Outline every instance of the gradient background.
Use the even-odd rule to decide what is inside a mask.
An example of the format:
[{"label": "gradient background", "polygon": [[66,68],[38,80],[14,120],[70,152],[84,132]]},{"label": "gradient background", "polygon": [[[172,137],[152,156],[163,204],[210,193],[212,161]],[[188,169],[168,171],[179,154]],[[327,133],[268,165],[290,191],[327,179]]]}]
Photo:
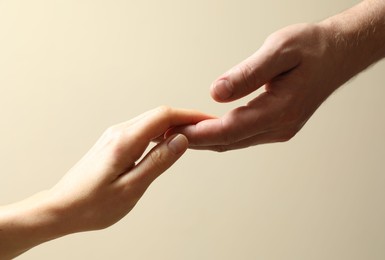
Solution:
[{"label": "gradient background", "polygon": [[[346,0],[287,0],[283,1],[239,0],[152,1],[38,0],[0,0],[0,119],[0,153],[1,165],[0,204],[15,202],[44,189],[50,188],[85,153],[108,126],[131,118],[159,105],[192,108],[219,115],[251,98],[230,104],[216,104],[209,96],[208,87],[215,78],[257,50],[267,36],[281,27],[300,22],[317,22],[360,1]],[[123,220],[107,230],[72,235],[47,243],[28,252],[18,259],[134,259],[138,260],[255,259],[385,259],[385,152],[384,86],[385,63],[381,62],[363,73],[333,94],[292,141],[224,153],[190,151],[152,185],[135,209]]]}]

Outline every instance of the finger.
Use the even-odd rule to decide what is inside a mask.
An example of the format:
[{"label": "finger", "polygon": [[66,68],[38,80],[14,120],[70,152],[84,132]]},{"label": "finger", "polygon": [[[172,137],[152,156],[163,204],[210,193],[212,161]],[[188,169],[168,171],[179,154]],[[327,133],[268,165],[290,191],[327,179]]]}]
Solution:
[{"label": "finger", "polygon": [[104,145],[106,142],[106,138],[108,141],[111,137],[111,135],[124,129],[126,129],[130,126],[134,125],[137,122],[144,118],[153,113],[154,113],[154,109],[145,112],[127,121],[116,124],[111,127],[106,131],[104,133],[98,140],[96,143],[89,152],[89,153]]},{"label": "finger", "polygon": [[156,146],[141,160],[137,166],[121,177],[119,181],[125,184],[137,184],[145,189],[154,180],[165,171],[175,163],[182,155],[186,150],[188,146],[188,141],[186,137],[180,134],[172,136]]},{"label": "finger", "polygon": [[172,129],[169,134],[182,133],[189,139],[190,145],[195,146],[229,145],[250,137],[267,132],[271,131],[277,120],[277,114],[280,107],[276,105],[276,97],[265,92],[253,100],[250,105],[239,107],[227,113],[221,118],[210,119],[199,122],[194,125],[183,126]]},{"label": "finger", "polygon": [[276,77],[298,66],[300,61],[300,57],[294,53],[286,51],[279,43],[269,40],[255,53],[244,61],[231,69],[212,84],[210,92],[213,99],[219,102],[227,102],[235,100],[245,96],[256,90]]},{"label": "finger", "polygon": [[128,121],[122,122],[114,126],[114,127],[119,128],[125,128],[132,125],[146,117],[154,112],[155,109],[154,109],[147,111],[141,114],[136,116]]},{"label": "finger", "polygon": [[[258,132],[259,130],[255,129],[252,122],[246,119],[254,116],[254,111],[250,111],[250,109],[246,107],[242,107],[242,113],[234,111],[218,119],[211,119],[200,122],[195,125],[184,126],[175,128],[170,131],[172,133],[182,133],[188,138],[191,145],[197,146],[218,145],[227,145],[248,137],[253,134],[254,131]],[[233,118],[238,118],[237,121]]]},{"label": "finger", "polygon": [[152,142],[157,143],[159,143],[166,139],[170,136],[174,134],[169,134],[172,129],[171,127],[170,129],[169,129],[164,133],[153,139]]},{"label": "finger", "polygon": [[277,132],[266,132],[268,133],[259,134],[255,136],[227,145],[222,145],[202,146],[190,145],[189,147],[190,149],[199,150],[210,150],[219,152],[223,152],[240,149],[263,144],[280,142],[287,141],[289,137],[286,137]]},{"label": "finger", "polygon": [[172,108],[165,106],[160,106],[158,107],[153,109],[145,112],[125,122],[120,123],[113,126],[113,127],[118,129],[121,128],[125,128],[130,127],[143,120],[144,119],[154,115],[155,114],[164,112],[169,110],[172,111],[176,111],[180,112],[179,115],[190,116],[192,121],[197,120],[199,120],[199,118],[211,118],[214,116],[205,114],[199,111],[186,109],[182,109]]},{"label": "finger", "polygon": [[138,146],[146,146],[154,139],[158,138],[168,130],[173,127],[184,125],[196,124],[198,122],[209,119],[214,117],[203,113],[192,110],[181,109],[177,109],[166,107],[159,107],[146,116],[136,123],[133,127],[129,127],[127,130],[131,132],[136,138]]},{"label": "finger", "polygon": [[118,157],[115,158],[115,161],[121,161],[125,164],[130,164],[140,158],[151,141],[163,134],[169,129],[176,126],[190,124],[194,124],[198,122],[212,117],[197,111],[182,109],[177,109],[166,107],[160,107],[148,113],[133,124],[127,123],[127,126],[121,130],[123,133],[116,148],[118,152]]},{"label": "finger", "polygon": [[160,143],[161,142],[165,139],[165,135],[163,134],[161,134],[161,135],[152,140],[152,142],[156,143]]}]

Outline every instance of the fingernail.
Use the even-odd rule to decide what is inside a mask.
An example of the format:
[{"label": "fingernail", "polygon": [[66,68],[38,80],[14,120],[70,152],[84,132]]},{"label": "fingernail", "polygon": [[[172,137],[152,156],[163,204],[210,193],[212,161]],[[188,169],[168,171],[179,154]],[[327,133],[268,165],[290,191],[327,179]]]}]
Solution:
[{"label": "fingernail", "polygon": [[231,97],[233,93],[232,94],[232,90],[229,81],[225,79],[222,79],[217,82],[214,87],[214,91],[218,97],[222,100],[225,100]]},{"label": "fingernail", "polygon": [[175,154],[177,155],[183,152],[187,149],[188,144],[188,140],[187,139],[184,135],[180,134],[177,135],[169,141],[168,146],[171,151]]}]

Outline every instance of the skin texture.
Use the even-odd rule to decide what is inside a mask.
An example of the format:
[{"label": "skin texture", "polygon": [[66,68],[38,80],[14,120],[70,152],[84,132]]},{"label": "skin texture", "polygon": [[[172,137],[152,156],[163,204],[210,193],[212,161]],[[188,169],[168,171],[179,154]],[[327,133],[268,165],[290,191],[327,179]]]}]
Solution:
[{"label": "skin texture", "polygon": [[188,146],[188,141],[185,136],[179,134],[170,137],[157,144],[141,161],[137,162],[141,157],[152,140],[163,135],[169,128],[181,125],[196,123],[210,117],[196,111],[159,107],[124,123],[109,128],[89,151],[52,189],[42,192],[21,202],[0,208],[0,259],[10,259],[41,243],[72,233],[107,228],[121,219],[132,209],[152,182],[167,169],[184,153]]},{"label": "skin texture", "polygon": [[[339,87],[351,78],[369,66],[385,56],[385,0],[366,0],[349,10],[316,24],[297,24],[282,29],[269,36],[261,48],[250,57],[234,67],[214,81],[211,87],[211,97],[218,102],[230,102],[248,95],[253,97],[252,101],[227,113],[220,118],[205,120],[195,125],[182,127],[174,129],[168,133],[182,133],[188,137],[191,148],[212,150],[221,152],[236,149],[267,143],[287,141],[294,137],[323,102]],[[253,96],[253,92],[263,86],[265,91],[261,94]]]}]

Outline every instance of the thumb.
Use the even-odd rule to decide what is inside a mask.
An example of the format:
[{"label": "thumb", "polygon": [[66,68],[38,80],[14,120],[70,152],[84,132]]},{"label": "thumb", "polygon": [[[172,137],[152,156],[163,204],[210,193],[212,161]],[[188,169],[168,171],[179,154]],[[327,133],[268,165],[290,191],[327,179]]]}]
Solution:
[{"label": "thumb", "polygon": [[153,181],[160,175],[170,167],[181,157],[186,150],[188,146],[188,141],[186,137],[182,134],[178,134],[172,136],[161,143],[157,145],[141,160],[139,164],[130,171],[126,176],[132,180],[134,179],[140,182],[141,186],[143,185],[148,186]]},{"label": "thumb", "polygon": [[229,102],[245,96],[251,93],[272,80],[279,75],[296,67],[299,63],[299,57],[295,54],[288,51],[277,41],[267,40],[261,48],[251,56],[231,69],[215,81],[212,84],[210,92],[213,99],[219,102]]}]

